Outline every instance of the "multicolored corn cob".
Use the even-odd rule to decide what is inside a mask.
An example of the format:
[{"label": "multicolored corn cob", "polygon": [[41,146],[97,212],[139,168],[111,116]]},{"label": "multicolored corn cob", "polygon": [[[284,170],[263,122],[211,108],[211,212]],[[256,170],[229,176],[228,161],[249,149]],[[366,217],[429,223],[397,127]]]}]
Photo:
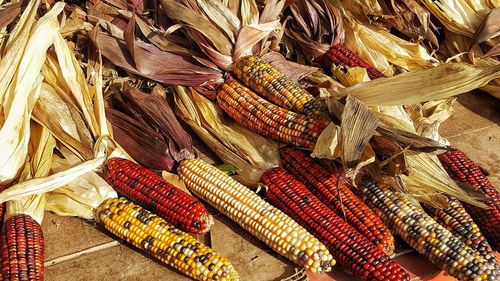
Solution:
[{"label": "multicolored corn cob", "polygon": [[153,172],[129,160],[121,158],[110,158],[105,162],[104,169],[104,179],[121,195],[149,210],[180,229],[192,233],[201,234],[207,232],[213,219],[200,201],[169,183],[161,177]]},{"label": "multicolored corn cob", "polygon": [[461,280],[499,280],[500,276],[500,272],[495,265],[490,263],[478,252],[472,249],[425,213],[422,208],[413,204],[402,194],[398,192],[394,192],[386,186],[382,186],[370,177],[365,177],[358,186],[358,188],[364,200],[394,232],[400,236],[412,247],[427,258],[431,262],[438,267],[453,276]]},{"label": "multicolored corn cob", "polygon": [[321,201],[368,239],[371,242],[388,254],[392,254],[395,247],[394,242],[394,238],[387,227],[373,211],[367,206],[340,180],[333,174],[329,172],[303,151],[290,148],[282,148],[280,152],[283,167],[291,174],[300,181]]},{"label": "multicolored corn cob", "polygon": [[467,212],[462,204],[457,199],[451,199],[448,207],[443,209],[425,205],[425,209],[432,215],[434,220],[448,230],[454,235],[460,238],[464,243],[480,253],[486,260],[493,264],[497,264],[497,260],[495,254],[477,225],[472,218]]},{"label": "multicolored corn cob", "polygon": [[361,234],[338,216],[317,198],[300,182],[285,170],[281,168],[273,168],[264,173],[261,180],[268,188],[266,194],[267,199],[274,205],[291,217],[326,245],[337,261],[348,270],[363,280],[410,280],[409,275],[397,263],[393,261],[380,249],[376,247]]},{"label": "multicolored corn cob", "polygon": [[319,115],[321,111],[321,104],[309,93],[300,87],[298,83],[287,78],[286,75],[278,70],[261,58],[256,56],[245,56],[240,58],[235,62],[233,71],[237,78],[253,91],[277,105],[285,109],[307,115]]},{"label": "multicolored corn cob", "polygon": [[26,280],[44,280],[44,238],[40,224],[34,220],[31,216],[23,214],[19,214],[9,217],[4,224],[0,236],[0,255],[1,269],[0,280],[18,280],[22,281]]},{"label": "multicolored corn cob", "polygon": [[96,219],[103,224],[106,229],[115,235],[156,258],[164,263],[197,280],[238,280],[238,275],[228,260],[210,248],[200,243],[192,236],[177,229],[166,221],[137,205],[123,198],[113,198],[105,201],[96,209]]},{"label": "multicolored corn cob", "polygon": [[335,261],[324,245],[302,227],[282,212],[265,201],[249,189],[234,180],[211,165],[200,159],[190,159],[182,162],[178,170],[179,176],[185,183],[189,190],[213,206],[280,254],[297,264],[312,272],[330,271]]},{"label": "multicolored corn cob", "polygon": [[464,205],[487,239],[492,247],[497,250],[500,250],[500,194],[484,174],[479,166],[472,161],[465,153],[455,148],[450,148],[448,151],[438,156],[443,166],[452,178],[462,183],[471,185],[474,189],[482,191],[491,198],[491,201],[482,202],[491,207],[488,209],[484,209],[470,205],[465,203]]},{"label": "multicolored corn cob", "polygon": [[325,67],[329,69],[331,68],[333,64],[342,66],[355,67],[360,67],[365,68],[370,79],[373,80],[379,78],[386,77],[384,74],[375,68],[348,49],[342,44],[333,44],[329,49],[324,55]]},{"label": "multicolored corn cob", "polygon": [[310,117],[287,110],[270,103],[257,95],[234,79],[229,79],[220,86],[217,92],[217,102],[224,111],[239,124],[253,131],[277,141],[295,146],[312,149],[321,133],[327,126],[329,121]]}]

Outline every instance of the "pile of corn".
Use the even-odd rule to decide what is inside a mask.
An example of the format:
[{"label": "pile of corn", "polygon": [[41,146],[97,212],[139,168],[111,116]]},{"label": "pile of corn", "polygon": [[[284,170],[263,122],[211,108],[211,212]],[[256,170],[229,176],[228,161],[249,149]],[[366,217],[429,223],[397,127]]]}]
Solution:
[{"label": "pile of corn", "polygon": [[[477,164],[439,135],[439,125],[450,115],[455,96],[472,91],[485,91],[495,96],[500,92],[500,43],[498,35],[499,1],[393,1],[329,1],[325,0],[267,1],[170,0],[154,1],[30,1],[26,3],[0,0],[0,156],[0,200],[0,280],[45,280],[43,211],[95,220],[108,234],[149,255],[187,277],[196,280],[237,280],[246,266],[230,252],[220,253],[200,241],[209,241],[211,229],[219,212],[236,223],[242,236],[252,235],[264,243],[266,248],[306,271],[311,279],[338,266],[361,280],[411,280],[412,274],[394,259],[404,242],[439,269],[460,280],[500,280],[500,266],[495,255],[500,249],[500,194]],[[198,151],[204,144],[193,145],[193,137],[200,138],[226,165],[217,167],[208,163]]]}]

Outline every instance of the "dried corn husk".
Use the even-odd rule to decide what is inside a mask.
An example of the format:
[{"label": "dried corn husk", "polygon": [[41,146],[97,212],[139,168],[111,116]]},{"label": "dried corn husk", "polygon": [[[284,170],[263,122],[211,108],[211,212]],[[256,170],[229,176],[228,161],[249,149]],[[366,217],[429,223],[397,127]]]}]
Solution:
[{"label": "dried corn husk", "polygon": [[256,186],[258,183],[263,172],[270,168],[275,167],[279,165],[279,157],[278,144],[246,129],[224,118],[222,111],[213,103],[192,89],[181,87],[175,87],[176,92],[175,99],[177,113],[196,133],[223,161],[232,165],[237,168],[238,176],[235,178],[246,185]]},{"label": "dried corn husk", "polygon": [[345,27],[345,44],[347,48],[356,53],[365,60],[376,68],[381,71],[387,76],[392,76],[396,73],[391,65],[393,64],[407,70],[414,70],[431,67],[433,59],[429,53],[419,44],[406,41],[396,36],[391,34],[386,30],[373,24],[363,24],[347,15]]},{"label": "dried corn husk", "polygon": [[0,183],[6,183],[14,179],[18,174],[24,163],[28,150],[30,131],[29,125],[31,113],[40,93],[42,78],[40,74],[40,69],[45,59],[45,54],[50,45],[52,45],[54,38],[58,31],[59,25],[57,18],[64,5],[60,2],[48,13],[35,22],[34,18],[40,1],[31,1],[22,15],[20,20],[12,32],[3,50],[4,55],[0,61],[0,117],[0,148]]},{"label": "dried corn husk", "polygon": [[396,105],[415,104],[427,101],[444,99],[476,89],[485,85],[490,81],[496,78],[500,77],[500,65],[483,66],[460,63],[450,63],[446,64],[441,64],[436,67],[422,70],[418,70],[388,78],[382,78],[358,84],[354,86],[341,90],[344,95],[350,95],[360,100],[368,105]]}]

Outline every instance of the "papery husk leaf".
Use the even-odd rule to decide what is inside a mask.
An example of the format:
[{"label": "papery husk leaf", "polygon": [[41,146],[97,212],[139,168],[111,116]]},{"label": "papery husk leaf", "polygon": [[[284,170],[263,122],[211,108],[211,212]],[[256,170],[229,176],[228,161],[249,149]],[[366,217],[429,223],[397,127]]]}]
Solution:
[{"label": "papery husk leaf", "polygon": [[394,76],[394,70],[390,64],[393,64],[410,71],[424,68],[431,67],[433,58],[428,53],[425,48],[418,44],[406,41],[373,24],[362,24],[354,20],[349,20],[345,26],[346,34],[345,44],[348,49],[356,53],[373,66],[382,72],[387,76]]},{"label": "papery husk leaf", "polygon": [[16,2],[12,3],[12,2],[0,6],[0,30],[7,26],[8,25],[16,19],[21,12],[21,7],[22,2]]},{"label": "papery husk leaf", "polygon": [[[476,45],[481,43],[489,39],[496,37],[500,35],[500,8],[496,8],[491,11],[486,17],[481,24],[477,30],[476,30],[472,40],[473,40],[471,48]],[[500,44],[500,41],[497,40],[497,44]]]},{"label": "papery husk leaf", "polygon": [[294,81],[298,81],[317,72],[320,72],[320,69],[315,67],[310,66],[301,64],[288,60],[283,56],[279,53],[275,52],[270,52],[263,55],[262,58],[263,59],[281,72],[285,74],[290,80]]},{"label": "papery husk leaf", "polygon": [[369,15],[383,16],[383,12],[382,8],[377,0],[340,0],[338,1],[331,1],[333,4],[350,12],[355,16],[360,19]]},{"label": "papery husk leaf", "polygon": [[450,117],[453,111],[453,105],[456,99],[449,99],[447,100],[433,101],[425,103],[421,106],[419,111],[420,115],[414,115],[419,118],[413,118],[415,128],[418,134],[425,137],[432,139],[444,146],[451,145],[449,141],[441,136],[439,132],[440,125],[446,120]]},{"label": "papery husk leaf", "polygon": [[255,0],[241,0],[240,5],[240,13],[239,15],[241,19],[242,25],[243,26],[260,23],[259,22],[259,10],[257,4]]},{"label": "papery husk leaf", "polygon": [[262,23],[273,22],[271,21],[279,20],[281,14],[285,5],[286,0],[268,0],[270,1],[266,1],[266,5],[265,6],[260,14],[259,22]]},{"label": "papery husk leaf", "polygon": [[[241,56],[250,55],[254,54],[254,47],[271,33],[276,31],[280,29],[281,27],[279,20],[275,20],[275,21],[264,23],[247,25],[242,28],[239,32],[235,47],[233,58],[235,60]],[[260,52],[257,53],[260,54]]]},{"label": "papery husk leaf", "polygon": [[348,96],[342,117],[341,128],[340,132],[341,136],[342,152],[342,163],[345,171],[348,176],[354,178],[356,173],[360,168],[360,159],[365,150],[365,148],[369,141],[375,133],[375,131],[379,124],[379,121],[367,106],[352,96]]},{"label": "papery husk leaf", "polygon": [[319,137],[311,154],[312,157],[318,158],[335,159],[341,156],[341,152],[339,143],[340,141],[340,133],[341,127],[331,122],[322,132]]},{"label": "papery husk leaf", "polygon": [[177,93],[175,96],[176,112],[217,155],[223,161],[236,167],[238,174],[235,178],[246,185],[257,186],[263,172],[273,167],[279,166],[279,147],[277,143],[265,138],[242,127],[233,122],[226,120],[221,110],[213,103],[195,91],[182,87],[174,87]]},{"label": "papery husk leaf", "polygon": [[196,0],[197,3],[211,21],[217,24],[218,27],[223,30],[226,35],[233,44],[235,43],[236,39],[235,35],[236,35],[241,27],[241,23],[237,16],[227,7],[220,1],[212,0]]},{"label": "papery husk leaf", "polygon": [[500,65],[484,66],[478,66],[461,63],[449,63],[447,64],[441,64],[433,68],[415,71],[402,74],[388,78],[381,78],[371,81],[361,83],[343,90],[343,94],[355,97],[368,105],[397,105],[414,104],[434,100],[446,99],[475,89],[483,86],[493,79],[500,77]]},{"label": "papery husk leaf", "polygon": [[161,170],[171,170],[174,166],[174,160],[169,153],[168,145],[164,140],[162,136],[151,128],[144,125],[130,117],[116,110],[110,109],[106,109],[106,115],[113,128],[113,136],[115,141],[120,145],[136,160],[144,166],[150,169]]},{"label": "papery husk leaf", "polygon": [[73,35],[78,32],[83,30],[88,31],[92,29],[92,24],[86,21],[86,17],[87,15],[81,8],[77,7],[73,7],[73,9],[71,13],[62,26],[60,32],[63,37],[68,37]]},{"label": "papery husk leaf", "polygon": [[[48,129],[62,143],[83,159],[92,159],[93,153],[90,140],[82,141],[78,131],[78,126],[85,126],[85,124],[77,124],[73,118],[68,106],[58,95],[53,87],[43,82],[40,96],[33,112],[33,118]],[[92,137],[89,134],[88,137]]]},{"label": "papery husk leaf", "polygon": [[489,50],[485,55],[487,57],[491,57],[500,55],[500,43],[496,45]]},{"label": "papery husk leaf", "polygon": [[[52,160],[53,151],[56,145],[56,141],[48,130],[32,122],[31,125],[30,150],[30,157],[28,157],[25,165],[19,179],[20,182],[30,178],[42,178],[49,174]],[[7,202],[6,217],[8,217],[18,214],[25,214],[30,216],[36,220],[40,225],[43,219],[45,206],[45,194],[40,195],[33,195],[25,197],[19,200],[11,201]]]},{"label": "papery husk leaf", "polygon": [[[34,6],[29,6],[21,18],[20,24],[28,24],[24,27],[16,28],[12,35],[19,35],[21,38],[19,42],[11,37],[7,43],[7,52],[0,62],[0,94],[2,105],[2,113],[5,119],[1,119],[0,140],[0,159],[2,159],[0,163],[0,183],[11,181],[18,173],[24,162],[27,152],[30,133],[29,122],[31,112],[39,95],[42,77],[39,73],[45,58],[45,53],[52,43],[59,28],[57,17],[64,7],[64,3],[56,3],[50,11],[37,21],[35,25],[31,28],[33,12],[31,8],[36,10],[38,3],[32,5]],[[14,72],[1,73],[3,69]],[[28,42],[23,40],[29,36]],[[20,49],[9,49],[15,47]],[[15,80],[11,81],[14,75]],[[17,42],[21,45],[16,46]]]},{"label": "papery husk leaf", "polygon": [[[378,133],[395,141],[402,146],[414,151],[429,152],[439,151],[444,152],[447,147],[432,139],[418,135],[417,133],[412,133],[407,131],[392,127],[388,126],[380,126],[376,129]],[[388,118],[384,118],[385,119],[381,122],[388,121]],[[376,114],[379,118],[382,116]]]},{"label": "papery husk leaf", "polygon": [[396,176],[402,174],[408,175],[409,171],[406,161],[403,148],[397,143],[393,140],[387,137],[374,135],[370,141],[370,144],[379,160],[377,163],[385,174],[392,176]]},{"label": "papery husk leaf", "polygon": [[333,66],[332,71],[340,82],[345,86],[348,87],[358,84],[358,83],[370,81],[370,79],[367,72],[365,68],[357,67],[348,68],[347,71],[338,67]]},{"label": "papery husk leaf", "polygon": [[221,34],[221,33],[213,23],[204,15],[198,13],[192,9],[181,4],[174,0],[161,0],[162,8],[165,13],[170,19],[179,21],[185,23],[190,28],[192,28],[204,35],[213,45],[217,50],[219,52],[225,55],[230,55],[233,50],[233,45],[229,39]]}]

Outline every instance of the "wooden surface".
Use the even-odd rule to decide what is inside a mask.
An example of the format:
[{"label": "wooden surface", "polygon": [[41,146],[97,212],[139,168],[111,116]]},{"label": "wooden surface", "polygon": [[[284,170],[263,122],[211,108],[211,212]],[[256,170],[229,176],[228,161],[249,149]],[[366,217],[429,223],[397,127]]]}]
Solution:
[{"label": "wooden surface", "polygon": [[[107,232],[92,222],[76,218],[60,217],[47,212],[42,225],[46,240],[46,262],[70,255],[70,260],[46,267],[46,280],[54,281],[81,280],[164,280],[177,281],[189,279],[139,252],[125,245],[115,242]],[[490,179],[496,187],[500,186],[500,168],[498,164],[500,156],[500,102],[490,96],[481,94],[469,94],[461,96],[455,106],[456,112],[450,119],[443,124],[441,132],[455,146],[460,148],[490,173]],[[214,210],[210,209],[216,221],[209,237],[203,237],[210,246],[230,259],[243,280],[261,281],[282,279],[295,273],[295,266],[275,253],[236,224]],[[422,276],[424,280],[446,277],[415,252],[397,259],[415,275]],[[332,273],[313,277],[314,280],[355,280],[345,273],[337,265]],[[93,253],[76,256],[76,254],[86,249]],[[103,245],[105,249],[92,252],[99,245]],[[451,280],[448,277],[440,280]]]}]

